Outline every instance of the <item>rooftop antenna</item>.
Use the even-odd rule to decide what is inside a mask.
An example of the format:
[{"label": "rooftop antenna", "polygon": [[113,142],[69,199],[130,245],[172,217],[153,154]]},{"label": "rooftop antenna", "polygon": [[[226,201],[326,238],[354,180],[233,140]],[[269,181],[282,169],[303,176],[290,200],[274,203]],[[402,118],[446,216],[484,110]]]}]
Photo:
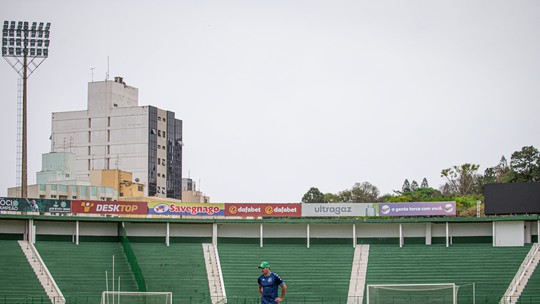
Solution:
[{"label": "rooftop antenna", "polygon": [[107,66],[106,81],[110,80],[109,79],[109,56],[107,56]]},{"label": "rooftop antenna", "polygon": [[91,72],[91,82],[94,82],[93,78],[94,76],[94,71],[95,67],[91,67],[93,68],[90,68]]}]

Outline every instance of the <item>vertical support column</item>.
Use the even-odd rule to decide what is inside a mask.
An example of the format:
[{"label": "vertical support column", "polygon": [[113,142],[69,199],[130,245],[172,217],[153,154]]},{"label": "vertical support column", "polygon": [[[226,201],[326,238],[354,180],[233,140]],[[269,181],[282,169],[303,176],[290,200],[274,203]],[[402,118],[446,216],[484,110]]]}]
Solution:
[{"label": "vertical support column", "polygon": [[35,243],[34,236],[35,238],[34,229],[34,223],[33,219],[29,219],[28,222],[28,230],[27,228],[28,234],[28,238],[27,236],[28,242]]},{"label": "vertical support column", "polygon": [[212,230],[213,228],[212,235],[212,244],[215,248],[217,246],[218,230],[218,228],[217,223],[213,223]]},{"label": "vertical support column", "polygon": [[431,245],[432,243],[432,223],[426,223],[425,241],[426,246],[427,245]]},{"label": "vertical support column", "polygon": [[310,248],[310,225],[308,222],[307,227],[306,235],[307,237],[307,248]]},{"label": "vertical support column", "polygon": [[263,224],[261,221],[260,226],[260,246],[262,249],[263,245],[263,237],[264,239],[263,235],[264,237],[263,228]]},{"label": "vertical support column", "polygon": [[78,219],[75,223],[75,244],[78,245],[79,245],[80,226],[79,220]]},{"label": "vertical support column", "polygon": [[446,247],[449,247],[449,224],[450,223],[446,222]]},{"label": "vertical support column", "polygon": [[166,225],[166,246],[170,246],[170,222],[167,222]]},{"label": "vertical support column", "polygon": [[403,229],[402,223],[400,223],[399,226],[399,247],[402,248],[404,244]]},{"label": "vertical support column", "polygon": [[494,248],[496,245],[496,228],[495,221],[492,221],[492,244]]},{"label": "vertical support column", "polygon": [[356,232],[356,224],[353,224],[353,248],[356,248],[357,241]]}]

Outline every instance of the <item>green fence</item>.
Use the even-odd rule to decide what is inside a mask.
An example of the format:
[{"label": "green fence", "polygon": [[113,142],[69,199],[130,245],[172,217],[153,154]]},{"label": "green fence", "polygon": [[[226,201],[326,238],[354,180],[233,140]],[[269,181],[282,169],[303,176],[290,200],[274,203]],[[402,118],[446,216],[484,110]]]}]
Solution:
[{"label": "green fence", "polygon": [[118,224],[118,233],[122,247],[127,258],[128,263],[132,271],[136,281],[138,288],[138,292],[147,292],[147,286],[143,274],[141,270],[138,262],[131,245],[126,234],[126,231],[123,222]]}]

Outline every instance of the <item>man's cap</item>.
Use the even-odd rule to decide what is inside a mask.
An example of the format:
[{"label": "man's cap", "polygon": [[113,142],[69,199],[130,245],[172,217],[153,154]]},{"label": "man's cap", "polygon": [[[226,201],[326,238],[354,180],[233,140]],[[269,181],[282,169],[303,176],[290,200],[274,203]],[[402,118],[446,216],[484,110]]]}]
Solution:
[{"label": "man's cap", "polygon": [[262,269],[265,268],[269,268],[270,266],[271,265],[267,262],[265,261],[263,262],[262,262],[258,268]]}]

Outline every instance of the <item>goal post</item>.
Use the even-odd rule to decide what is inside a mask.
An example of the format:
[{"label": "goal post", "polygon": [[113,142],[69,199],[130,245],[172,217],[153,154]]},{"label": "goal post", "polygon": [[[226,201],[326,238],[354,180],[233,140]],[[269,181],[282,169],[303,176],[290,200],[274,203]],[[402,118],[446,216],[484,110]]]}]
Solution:
[{"label": "goal post", "polygon": [[377,284],[367,285],[367,299],[366,304],[383,304],[387,303],[402,304],[457,304],[458,292],[459,286],[454,283],[442,283],[438,284]]},{"label": "goal post", "polygon": [[103,291],[101,298],[101,304],[172,304],[172,292],[125,292]]}]

